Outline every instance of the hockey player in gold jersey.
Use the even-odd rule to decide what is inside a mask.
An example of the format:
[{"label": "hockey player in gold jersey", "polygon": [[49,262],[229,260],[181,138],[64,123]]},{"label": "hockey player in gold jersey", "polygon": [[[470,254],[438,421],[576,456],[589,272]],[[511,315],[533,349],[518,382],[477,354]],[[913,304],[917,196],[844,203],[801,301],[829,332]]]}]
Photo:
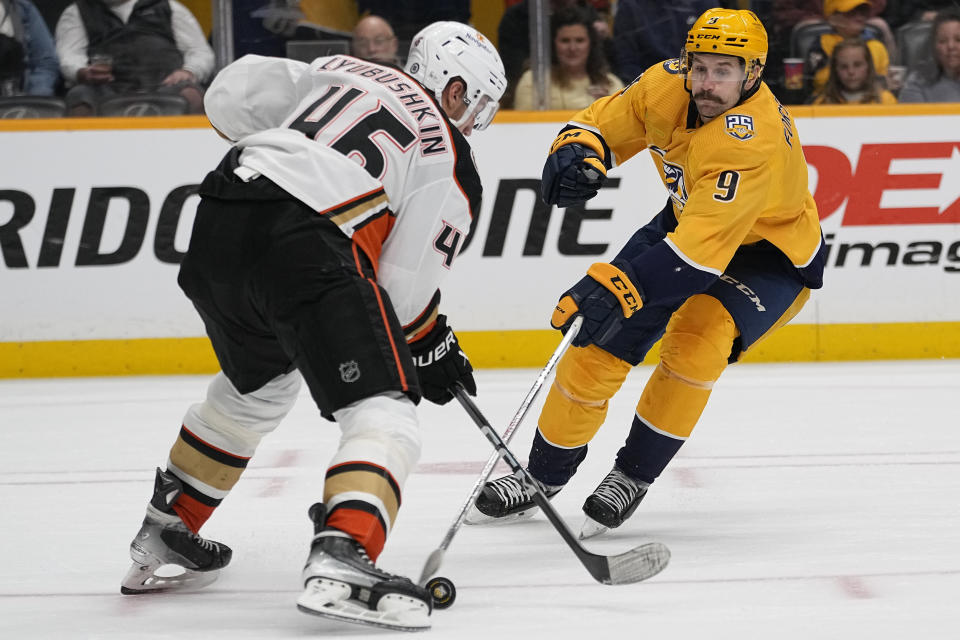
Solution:
[{"label": "hockey player in gold jersey", "polygon": [[[670,197],[664,210],[634,234],[611,262],[593,264],[585,277],[560,297],[550,324],[564,332],[576,314],[584,315],[584,326],[561,361],[540,417],[529,460],[529,470],[549,496],[559,491],[574,474],[605,417],[609,398],[617,392],[632,366],[638,364],[661,336],[660,361],[641,395],[627,440],[617,455],[613,469],[583,504],[587,519],[580,535],[587,537],[618,526],[632,514],[652,484],[692,432],[721,373],[761,339],[793,318],[822,280],[825,251],[816,207],[807,185],[808,172],[792,117],[760,79],[768,52],[765,27],[751,11],[708,9],[691,27],[681,57],[652,66],[623,91],[600,99],[574,116],[554,141],[544,168],[541,192],[545,202],[565,207],[594,197],[608,172],[648,148]],[[526,487],[512,474],[487,483],[467,521],[476,523],[528,515],[535,508]]]}]

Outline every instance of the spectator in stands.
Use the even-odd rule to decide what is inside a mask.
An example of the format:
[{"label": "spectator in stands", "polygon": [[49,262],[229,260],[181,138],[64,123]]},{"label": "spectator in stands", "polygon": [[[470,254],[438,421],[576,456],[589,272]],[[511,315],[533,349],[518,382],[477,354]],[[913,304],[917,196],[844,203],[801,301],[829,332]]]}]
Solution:
[{"label": "spectator in stands", "polygon": [[57,21],[64,10],[73,0],[40,0],[42,1],[32,0],[41,14],[51,34],[54,32]]},{"label": "spectator in stands", "polygon": [[352,44],[352,53],[357,57],[379,62],[385,62],[398,65],[397,53],[398,49],[398,41],[389,23],[380,16],[371,15],[361,19],[356,25],[353,31]]},{"label": "spectator in stands", "polygon": [[382,17],[389,22],[400,40],[407,42],[425,26],[438,21],[454,21],[469,24],[471,17],[471,0],[357,0],[357,7],[361,15],[368,13]]},{"label": "spectator in stands", "polygon": [[614,67],[617,74],[624,82],[630,82],[650,66],[664,60],[678,57],[676,42],[683,42],[693,22],[705,11],[718,5],[715,0],[673,0],[668,3],[649,0],[618,0],[613,26]]},{"label": "spectator in stands", "polygon": [[780,101],[786,104],[796,104],[803,101],[802,92],[789,89],[784,85],[783,58],[805,57],[805,52],[794,52],[791,48],[791,39],[794,28],[800,23],[819,22],[823,20],[823,8],[821,0],[774,0],[766,3],[763,8],[750,7],[758,16],[767,28],[769,47],[767,61],[763,73],[764,80]]},{"label": "spectator in stands", "polygon": [[939,10],[958,7],[958,0],[898,0],[888,3],[882,14],[891,27],[895,29],[909,22],[922,21],[932,21],[936,16]]},{"label": "spectator in stands", "polygon": [[[505,10],[498,27],[498,47],[504,66],[508,85],[508,89],[501,103],[505,105],[513,105],[516,84],[524,69],[529,67],[530,49],[529,0],[521,0]],[[551,12],[576,5],[584,8],[590,15],[598,35],[608,31],[608,25],[586,0],[549,0]],[[604,42],[610,42],[609,37]]]},{"label": "spectator in stands", "polygon": [[52,36],[36,6],[29,0],[0,0],[0,95],[53,95],[60,77],[59,64]]},{"label": "spectator in stands", "polygon": [[[622,89],[624,85],[609,69],[593,24],[593,16],[584,8],[574,6],[556,10],[551,17],[551,78],[547,109],[581,109],[588,106],[597,99]],[[516,86],[514,109],[534,109],[533,74],[528,69],[520,78]]]},{"label": "spectator in stands", "polygon": [[808,54],[806,63],[807,71],[813,78],[813,92],[819,92],[825,86],[830,72],[830,57],[836,44],[846,38],[858,38],[866,41],[877,73],[885,79],[890,62],[890,56],[887,48],[874,30],[867,30],[867,23],[871,16],[871,0],[824,0],[824,15],[832,28],[832,32],[823,34],[817,46],[813,47]]},{"label": "spectator in stands", "polygon": [[[299,9],[297,0],[231,0],[232,17],[233,57],[236,59],[248,54],[264,56],[284,57],[286,53],[286,42],[291,39],[299,39],[299,26],[304,17],[303,12]],[[316,38],[315,34],[311,33],[306,39]]]},{"label": "spectator in stands", "polygon": [[960,102],[960,10],[953,8],[940,11],[934,19],[931,34],[930,54],[926,63],[911,71],[900,94],[900,102]]},{"label": "spectator in stands", "polygon": [[894,104],[898,101],[893,94],[883,87],[874,67],[871,53],[866,42],[858,38],[848,38],[835,45],[831,59],[828,79],[823,89],[814,97],[813,104]]},{"label": "spectator in stands", "polygon": [[194,16],[176,0],[77,0],[63,11],[56,29],[56,43],[63,75],[70,88],[65,96],[69,114],[79,116],[94,115],[98,104],[106,98],[142,92],[155,92],[179,95],[186,99],[191,113],[202,113],[202,84],[211,76],[214,66],[214,54]]}]

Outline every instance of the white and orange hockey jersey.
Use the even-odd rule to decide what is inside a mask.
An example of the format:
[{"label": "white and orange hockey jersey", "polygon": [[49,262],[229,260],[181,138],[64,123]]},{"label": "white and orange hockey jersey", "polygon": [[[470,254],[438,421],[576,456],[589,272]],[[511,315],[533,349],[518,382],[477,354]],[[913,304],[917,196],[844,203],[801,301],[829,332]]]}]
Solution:
[{"label": "white and orange hockey jersey", "polygon": [[399,69],[341,55],[318,58],[309,64],[287,59],[247,55],[221,70],[204,97],[207,114],[215,129],[241,149],[237,175],[246,180],[263,174],[300,201],[333,220],[368,255],[376,267],[378,282],[388,293],[409,341],[415,340],[435,325],[439,286],[465,242],[480,204],[481,185],[468,142],[450,123],[431,93]]}]

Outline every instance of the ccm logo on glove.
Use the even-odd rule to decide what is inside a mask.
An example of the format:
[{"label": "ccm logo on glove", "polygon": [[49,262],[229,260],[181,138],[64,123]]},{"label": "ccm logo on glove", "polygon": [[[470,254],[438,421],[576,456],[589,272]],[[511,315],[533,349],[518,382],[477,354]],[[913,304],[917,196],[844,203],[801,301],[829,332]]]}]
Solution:
[{"label": "ccm logo on glove", "polygon": [[609,263],[595,263],[588,269],[587,274],[601,284],[617,297],[622,309],[624,317],[628,318],[642,306],[642,299],[637,287],[622,270]]}]

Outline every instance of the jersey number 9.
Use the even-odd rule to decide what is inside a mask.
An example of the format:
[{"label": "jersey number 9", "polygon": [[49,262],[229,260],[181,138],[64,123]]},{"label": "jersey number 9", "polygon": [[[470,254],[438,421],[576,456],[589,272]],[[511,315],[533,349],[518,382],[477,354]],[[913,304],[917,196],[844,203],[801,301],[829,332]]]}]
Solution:
[{"label": "jersey number 9", "polygon": [[734,200],[739,181],[740,175],[737,171],[729,170],[725,170],[720,173],[717,180],[717,192],[713,194],[713,198],[718,201],[727,202]]}]

